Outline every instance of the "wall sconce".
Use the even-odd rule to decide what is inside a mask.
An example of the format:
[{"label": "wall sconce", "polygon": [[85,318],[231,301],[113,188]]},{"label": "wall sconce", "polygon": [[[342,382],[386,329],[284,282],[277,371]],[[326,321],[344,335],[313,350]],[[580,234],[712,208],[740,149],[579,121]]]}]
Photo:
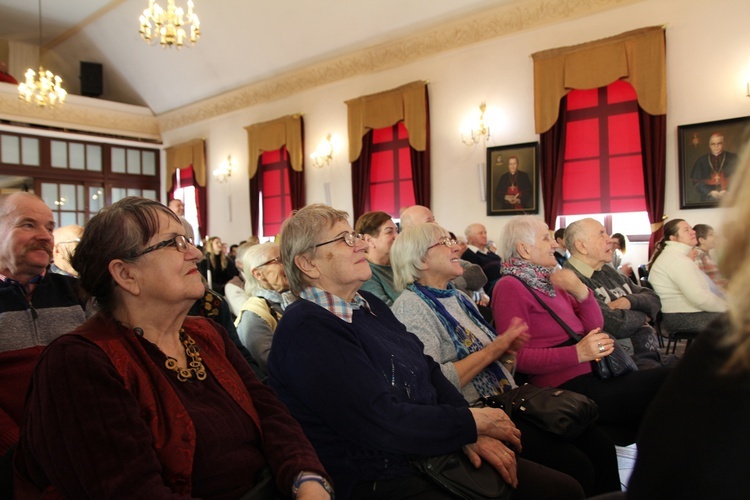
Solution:
[{"label": "wall sconce", "polygon": [[330,132],[323,141],[322,140],[315,151],[310,156],[311,159],[315,167],[322,168],[330,164],[333,158],[334,152],[334,146]]},{"label": "wall sconce", "polygon": [[462,140],[466,145],[471,146],[477,144],[482,140],[489,141],[490,137],[490,128],[485,124],[484,119],[486,108],[486,103],[482,102],[479,106],[480,114],[478,123],[474,126],[466,133],[462,132]]},{"label": "wall sconce", "polygon": [[220,183],[227,182],[231,175],[232,171],[231,154],[227,158],[226,162],[223,162],[218,168],[213,170],[213,176],[216,181]]}]

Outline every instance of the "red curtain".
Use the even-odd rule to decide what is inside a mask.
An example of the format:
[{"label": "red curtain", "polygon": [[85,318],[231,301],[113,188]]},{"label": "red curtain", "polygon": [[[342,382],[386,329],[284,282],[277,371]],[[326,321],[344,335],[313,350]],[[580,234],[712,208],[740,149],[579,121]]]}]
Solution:
[{"label": "red curtain", "polygon": [[656,244],[661,238],[663,233],[661,224],[664,213],[664,201],[666,168],[666,115],[651,115],[647,113],[639,106],[638,110],[642,149],[643,171],[646,207],[651,224],[651,237],[649,243],[649,256],[651,255]]},{"label": "red curtain", "polygon": [[257,158],[257,163],[258,163],[255,175],[249,180],[249,189],[251,213],[251,225],[252,235],[259,235],[260,219],[259,215],[260,197],[259,179],[262,177],[262,155]]},{"label": "red curtain", "polygon": [[545,221],[550,229],[554,229],[562,198],[562,190],[563,170],[565,151],[565,141],[567,126],[567,98],[561,99],[558,120],[549,130],[540,135],[540,174],[542,187]]},{"label": "red curtain", "polygon": [[[260,187],[264,169],[263,160],[263,155],[258,156],[258,163],[255,175],[250,179],[249,184],[251,215],[251,227],[253,235],[258,235],[260,226],[259,212],[260,200]],[[279,155],[286,159],[286,167],[289,177],[289,192],[292,210],[298,210],[306,205],[306,197],[304,172],[298,172],[291,168],[289,155]]]},{"label": "red curtain", "polygon": [[[174,198],[174,191],[180,187],[194,187],[195,191],[195,202],[197,210],[198,224],[198,229],[201,236],[204,237],[208,235],[207,216],[207,188],[201,187],[195,179],[194,173],[192,164],[190,166],[176,170],[172,177],[172,187],[168,193],[168,199]],[[176,177],[179,172],[179,179]]]},{"label": "red curtain", "polygon": [[412,174],[412,179],[414,187],[414,192],[415,204],[430,207],[431,205],[431,180],[430,157],[430,130],[429,99],[426,85],[425,88],[425,100],[426,104],[425,108],[426,118],[426,147],[425,151],[418,151],[410,146]]},{"label": "red curtain", "polygon": [[360,155],[352,164],[352,185],[354,220],[356,221],[361,215],[365,213],[369,198],[370,175],[371,169],[371,156],[373,140],[373,131],[369,130],[363,137],[362,142],[362,147]]}]

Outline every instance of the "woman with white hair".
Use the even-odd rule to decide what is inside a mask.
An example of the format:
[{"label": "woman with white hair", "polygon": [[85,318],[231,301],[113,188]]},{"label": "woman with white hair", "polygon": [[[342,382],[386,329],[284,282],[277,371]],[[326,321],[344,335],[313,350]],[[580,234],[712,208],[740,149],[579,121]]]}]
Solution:
[{"label": "woman with white hair", "polygon": [[280,257],[279,245],[275,241],[251,246],[243,255],[243,271],[246,281],[245,290],[249,298],[244,303],[235,322],[240,339],[250,352],[259,365],[264,375],[267,375],[267,362],[275,330],[283,312],[291,299],[291,295],[283,293],[289,289],[287,280]]},{"label": "woman with white hair", "polygon": [[[397,288],[403,291],[391,307],[395,316],[423,342],[425,352],[441,365],[443,373],[463,395],[470,404],[475,404],[482,397],[491,397],[517,386],[508,368],[515,362],[515,352],[528,340],[527,327],[519,318],[512,320],[506,331],[499,334],[484,319],[471,299],[450,283],[463,272],[458,262],[460,245],[450,237],[448,232],[434,222],[411,227],[403,232],[392,248],[391,259]],[[578,481],[587,496],[619,490],[620,484],[614,444],[594,425],[576,439],[568,441],[520,420],[513,421],[521,431],[521,456],[570,475]]]},{"label": "woman with white hair", "polygon": [[[594,375],[592,363],[613,353],[615,340],[601,330],[603,323],[602,313],[594,295],[570,269],[557,269],[554,251],[558,246],[545,223],[535,216],[516,216],[503,227],[500,250],[503,261],[503,276],[493,290],[492,305],[498,331],[504,329],[519,317],[528,325],[530,339],[517,353],[517,370],[529,376],[529,382],[539,386],[555,386],[581,393],[594,400],[599,406],[599,423],[617,427],[633,437],[642,418],[668,372],[665,368],[654,368],[604,380]],[[558,315],[559,319],[583,339],[574,344],[566,330],[542,304],[542,302]]]},{"label": "woman with white hair", "polygon": [[346,212],[315,203],[301,209],[284,221],[280,237],[282,259],[292,292],[299,298],[286,309],[276,332],[268,363],[270,384],[303,428],[335,482],[338,498],[435,500],[453,498],[414,470],[407,459],[413,455],[441,455],[463,451],[475,466],[486,460],[514,488],[514,499],[571,498],[582,497],[581,489],[571,477],[515,456],[514,450],[519,444],[519,431],[502,410],[494,408],[471,408],[454,386],[444,377],[438,365],[422,351],[422,343],[397,320],[386,304],[372,294],[358,291],[372,273],[365,254],[367,243],[351,229]]}]

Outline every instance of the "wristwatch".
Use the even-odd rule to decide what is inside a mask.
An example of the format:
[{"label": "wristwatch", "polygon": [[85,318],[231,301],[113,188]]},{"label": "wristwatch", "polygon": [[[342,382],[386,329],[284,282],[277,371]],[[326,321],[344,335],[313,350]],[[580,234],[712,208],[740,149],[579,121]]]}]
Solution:
[{"label": "wristwatch", "polygon": [[331,485],[326,478],[318,474],[302,471],[296,477],[293,483],[292,490],[292,498],[296,499],[297,494],[300,487],[304,482],[311,481],[317,482],[329,493],[332,499],[334,499],[334,491]]}]

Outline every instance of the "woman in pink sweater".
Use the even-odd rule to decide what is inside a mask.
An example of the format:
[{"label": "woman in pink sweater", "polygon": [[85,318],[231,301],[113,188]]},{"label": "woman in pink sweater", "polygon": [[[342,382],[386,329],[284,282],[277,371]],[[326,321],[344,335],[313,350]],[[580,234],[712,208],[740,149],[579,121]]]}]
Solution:
[{"label": "woman in pink sweater", "polygon": [[[606,380],[599,379],[592,371],[592,363],[613,353],[614,339],[602,332],[603,318],[594,294],[569,270],[556,270],[554,251],[557,245],[544,221],[532,216],[517,216],[505,226],[500,250],[503,261],[503,276],[493,290],[492,304],[497,331],[504,331],[514,317],[520,317],[529,327],[530,339],[517,353],[517,371],[529,376],[529,382],[539,386],[557,386],[584,394],[599,404],[601,424],[637,429],[645,412],[668,372],[661,368],[634,372],[627,375]],[[574,343],[566,331],[539,302],[536,297],[545,303],[575,332],[584,338],[578,343]]]}]

